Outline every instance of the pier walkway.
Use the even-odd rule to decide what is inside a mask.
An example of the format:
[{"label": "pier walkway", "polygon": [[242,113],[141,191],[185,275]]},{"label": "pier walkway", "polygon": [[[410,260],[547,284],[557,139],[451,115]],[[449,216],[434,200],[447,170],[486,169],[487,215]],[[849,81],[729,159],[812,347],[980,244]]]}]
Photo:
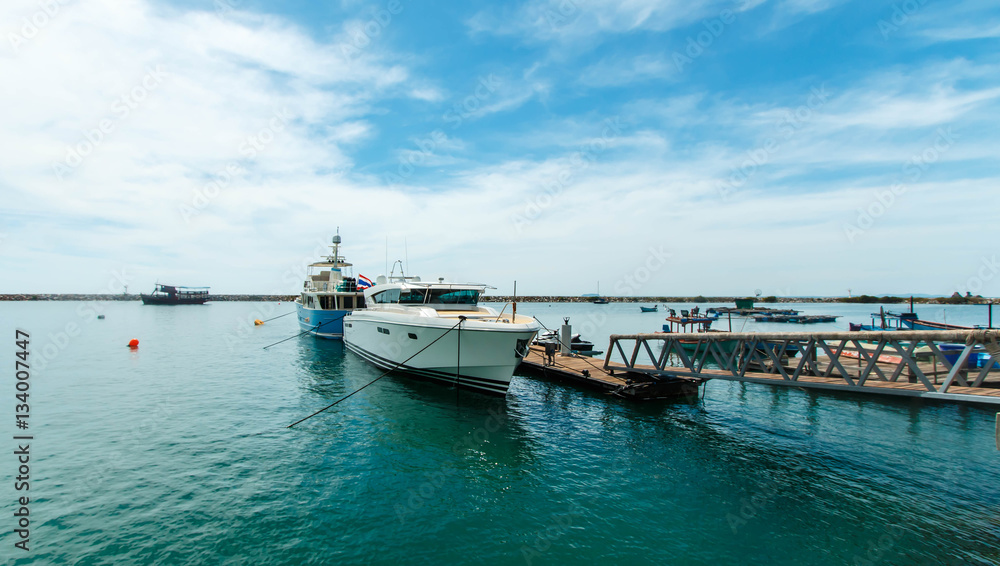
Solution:
[{"label": "pier walkway", "polygon": [[1000,330],[970,330],[963,331],[828,332],[808,333],[661,333],[612,336],[602,368],[609,377],[644,375],[651,379],[717,379],[775,385],[1000,405]]}]

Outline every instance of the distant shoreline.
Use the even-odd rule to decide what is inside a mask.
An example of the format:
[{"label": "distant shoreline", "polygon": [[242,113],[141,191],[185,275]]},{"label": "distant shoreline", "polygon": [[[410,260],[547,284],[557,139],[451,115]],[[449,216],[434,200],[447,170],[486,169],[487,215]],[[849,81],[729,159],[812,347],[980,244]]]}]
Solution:
[{"label": "distant shoreline", "polygon": [[[784,303],[844,303],[867,304],[909,304],[909,297],[864,297],[770,297],[754,301],[757,306]],[[134,294],[0,294],[0,301],[140,301],[140,295]],[[608,296],[602,297],[610,303],[641,303],[664,304],[691,303],[696,304],[713,303],[734,304],[736,300],[745,297],[707,297],[703,296],[685,297],[617,297]],[[298,295],[221,294],[210,296],[209,302],[290,302],[296,299]],[[592,303],[595,297],[569,296],[520,296],[515,299],[521,303]],[[919,297],[912,300],[917,304],[987,304],[997,300],[979,297],[968,298],[946,297],[931,298]],[[512,301],[513,297],[487,295],[482,297],[483,302],[507,303]]]}]

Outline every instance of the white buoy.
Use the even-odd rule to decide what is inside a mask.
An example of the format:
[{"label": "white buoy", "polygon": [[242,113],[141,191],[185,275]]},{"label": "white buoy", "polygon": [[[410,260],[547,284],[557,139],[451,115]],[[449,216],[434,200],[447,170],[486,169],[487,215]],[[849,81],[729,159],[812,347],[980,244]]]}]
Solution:
[{"label": "white buoy", "polygon": [[564,356],[571,355],[572,351],[570,345],[572,337],[572,328],[569,322],[569,317],[564,317],[564,323],[561,327],[561,339],[560,337],[561,348],[560,353]]}]

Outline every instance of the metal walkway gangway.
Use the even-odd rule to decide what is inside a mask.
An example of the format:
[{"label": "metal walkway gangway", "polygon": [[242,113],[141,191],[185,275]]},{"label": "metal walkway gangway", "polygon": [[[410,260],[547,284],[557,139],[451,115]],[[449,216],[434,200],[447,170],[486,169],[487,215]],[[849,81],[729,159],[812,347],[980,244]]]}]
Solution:
[{"label": "metal walkway gangway", "polygon": [[996,330],[949,331],[831,332],[797,333],[660,333],[611,336],[603,368],[610,373],[640,373],[656,378],[686,377],[760,383],[773,385],[903,396],[1000,405],[1000,331]]}]

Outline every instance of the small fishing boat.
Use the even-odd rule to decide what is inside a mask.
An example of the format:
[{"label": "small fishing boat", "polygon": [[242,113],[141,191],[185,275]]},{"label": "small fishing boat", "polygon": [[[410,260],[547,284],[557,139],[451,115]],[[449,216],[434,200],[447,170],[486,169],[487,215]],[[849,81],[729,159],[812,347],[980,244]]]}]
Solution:
[{"label": "small fishing boat", "polygon": [[144,305],[170,305],[203,304],[209,300],[209,287],[191,287],[164,285],[156,283],[152,293],[148,294],[141,293],[140,297]]},{"label": "small fishing boat", "polygon": [[600,287],[598,282],[597,290],[597,294],[591,296],[596,297],[592,301],[593,304],[608,304],[609,302],[608,300],[600,296]]},{"label": "small fishing boat", "polygon": [[658,312],[658,305],[655,305],[651,307],[641,306],[640,307],[641,312],[645,313]]},{"label": "small fishing boat", "polygon": [[766,314],[764,315],[757,315],[753,317],[755,322],[768,323],[787,323],[804,324],[827,323],[835,322],[839,316],[823,315],[794,315],[772,314]]},{"label": "small fishing boat", "polygon": [[871,325],[850,323],[848,328],[852,331],[889,331],[912,330],[949,331],[954,330],[973,330],[981,327],[970,327],[930,321],[921,320],[915,312],[893,313],[880,308],[880,313],[872,313],[872,321]]}]

